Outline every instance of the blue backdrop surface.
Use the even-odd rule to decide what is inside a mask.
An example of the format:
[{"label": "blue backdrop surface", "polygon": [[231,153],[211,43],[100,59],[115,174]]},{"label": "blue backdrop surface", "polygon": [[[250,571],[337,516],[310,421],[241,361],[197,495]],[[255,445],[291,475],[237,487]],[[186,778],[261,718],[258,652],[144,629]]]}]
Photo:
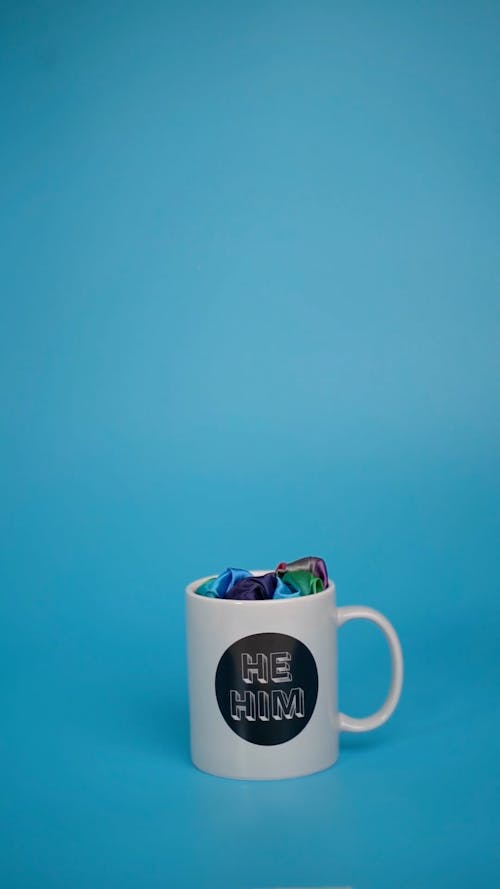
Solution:
[{"label": "blue backdrop surface", "polygon": [[[0,754],[0,884],[7,889],[266,889],[278,886],[352,885],[355,889],[442,889],[496,884],[499,876],[499,605],[497,553],[499,492],[498,330],[499,140],[499,3],[159,2],[4,2],[0,4],[1,212],[0,373],[1,377]],[[310,553],[326,557],[341,604],[362,602],[386,612],[400,634],[407,662],[404,695],[394,719],[374,735],[344,738],[339,763],[327,772],[295,781],[258,784],[220,780],[197,772],[189,762],[183,588],[187,580],[231,565],[264,566]],[[376,630],[362,623],[340,631],[340,705],[362,716],[381,703],[388,677],[388,654]]]}]

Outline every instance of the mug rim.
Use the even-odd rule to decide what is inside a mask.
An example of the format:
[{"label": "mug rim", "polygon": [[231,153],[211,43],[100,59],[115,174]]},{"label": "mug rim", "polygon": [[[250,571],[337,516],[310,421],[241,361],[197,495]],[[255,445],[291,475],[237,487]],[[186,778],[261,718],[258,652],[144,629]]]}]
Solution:
[{"label": "mug rim", "polygon": [[[228,599],[198,595],[196,591],[203,583],[217,575],[210,574],[192,581],[186,586],[185,591],[187,597],[208,603],[222,603],[226,606],[251,606],[260,605],[263,600],[267,603],[267,607],[272,606],[282,606],[284,604],[298,606],[302,603],[310,602],[326,596],[332,593],[335,595],[336,589],[333,580],[329,579],[328,586],[320,592],[309,595],[285,599],[250,600]],[[274,569],[261,570],[251,569],[250,572],[253,576],[261,576],[267,573],[272,573]]]}]

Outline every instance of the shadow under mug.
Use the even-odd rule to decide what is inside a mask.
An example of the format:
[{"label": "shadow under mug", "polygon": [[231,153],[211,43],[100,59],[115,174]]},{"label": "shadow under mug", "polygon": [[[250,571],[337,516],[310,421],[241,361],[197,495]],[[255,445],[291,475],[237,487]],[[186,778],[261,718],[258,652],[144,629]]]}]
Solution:
[{"label": "shadow under mug", "polygon": [[[303,776],[329,768],[338,759],[338,732],[366,732],[381,726],[392,714],[400,697],[403,679],[403,661],[401,647],[394,628],[382,614],[368,607],[355,605],[336,608],[333,581],[323,592],[287,600],[244,601],[209,598],[197,594],[196,589],[209,578],[201,578],[188,585],[186,592],[191,753],[193,763],[200,769],[217,776],[241,779],[277,779]],[[373,621],[382,631],[389,645],[392,665],[389,693],[382,707],[372,715],[359,719],[337,712],[337,628],[354,618]],[[257,576],[267,572],[253,571]]]}]

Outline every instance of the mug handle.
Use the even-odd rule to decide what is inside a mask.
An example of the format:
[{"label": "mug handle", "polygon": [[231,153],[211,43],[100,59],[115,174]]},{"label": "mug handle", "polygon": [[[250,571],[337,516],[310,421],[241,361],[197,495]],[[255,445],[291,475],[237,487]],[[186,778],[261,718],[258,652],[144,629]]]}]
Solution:
[{"label": "mug handle", "polygon": [[337,623],[339,627],[351,620],[358,619],[368,620],[376,624],[382,631],[385,636],[389,646],[391,658],[391,679],[389,691],[386,699],[381,708],[368,717],[360,718],[351,717],[339,712],[339,730],[356,733],[374,730],[386,722],[395,710],[401,694],[403,679],[403,659],[401,647],[398,637],[391,623],[380,612],[365,606],[352,605],[337,608]]}]

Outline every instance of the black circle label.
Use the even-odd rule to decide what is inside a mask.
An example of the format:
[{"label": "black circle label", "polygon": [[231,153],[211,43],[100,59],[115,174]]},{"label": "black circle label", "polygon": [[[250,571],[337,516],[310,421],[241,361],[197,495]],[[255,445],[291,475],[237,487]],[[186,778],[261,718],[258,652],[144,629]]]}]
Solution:
[{"label": "black circle label", "polygon": [[274,745],[281,744],[297,736],[305,728],[313,713],[318,695],[318,674],[315,661],[310,651],[302,642],[288,635],[276,633],[262,633],[245,637],[235,642],[222,655],[216,671],[215,688],[218,704],[224,720],[234,732],[251,743],[262,745]]}]

